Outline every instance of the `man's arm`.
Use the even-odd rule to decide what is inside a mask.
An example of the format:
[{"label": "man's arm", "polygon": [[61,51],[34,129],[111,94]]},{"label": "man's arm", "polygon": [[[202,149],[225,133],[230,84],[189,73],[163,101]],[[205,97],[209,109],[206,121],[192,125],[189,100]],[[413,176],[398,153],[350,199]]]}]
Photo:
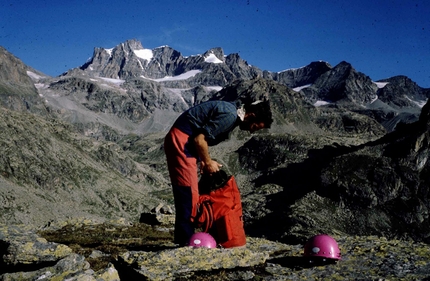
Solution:
[{"label": "man's arm", "polygon": [[201,161],[202,168],[202,172],[208,173],[211,174],[219,171],[219,168],[223,166],[222,165],[215,161],[211,159],[210,155],[209,154],[209,147],[204,134],[198,134],[194,139],[195,146],[198,154],[202,162]]}]

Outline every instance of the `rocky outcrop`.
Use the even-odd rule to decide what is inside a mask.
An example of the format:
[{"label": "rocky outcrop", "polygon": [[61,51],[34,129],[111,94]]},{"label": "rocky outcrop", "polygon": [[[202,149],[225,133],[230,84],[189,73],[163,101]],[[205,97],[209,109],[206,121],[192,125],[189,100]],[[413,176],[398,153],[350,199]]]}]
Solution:
[{"label": "rocky outcrop", "polygon": [[420,87],[414,82],[406,76],[397,76],[379,81],[380,82],[388,83],[385,86],[379,89],[377,94],[379,100],[392,107],[397,109],[406,108],[418,108],[421,110],[422,107],[426,102],[429,97],[430,93],[430,89],[424,89]]},{"label": "rocky outcrop", "polygon": [[[331,279],[356,280],[384,279],[397,280],[424,280],[430,273],[430,250],[426,244],[399,240],[390,240],[383,237],[370,236],[364,237],[334,235],[341,252],[341,260],[337,262],[330,260],[309,259],[303,256],[303,245],[279,243],[260,238],[248,237],[246,248],[215,249],[184,247],[169,247],[162,249],[163,242],[158,242],[159,247],[136,250],[126,250],[136,246],[137,241],[144,243],[151,242],[152,237],[136,236],[124,239],[132,225],[116,224],[93,225],[89,222],[80,222],[69,225],[75,231],[82,234],[81,230],[84,226],[90,231],[99,227],[99,232],[113,233],[118,230],[118,237],[107,242],[103,237],[94,245],[108,243],[104,249],[113,251],[121,245],[121,252],[108,258],[108,253],[89,248],[82,249],[85,245],[77,234],[74,239],[67,240],[76,249],[81,249],[82,255],[75,253],[66,245],[48,241],[24,226],[0,226],[0,280],[98,280],[102,281],[125,280],[282,280],[290,279],[301,280]],[[73,237],[72,233],[68,232],[69,236]]]},{"label": "rocky outcrop", "polygon": [[355,218],[356,232],[372,232],[376,234],[388,233],[393,237],[410,237],[416,240],[429,242],[430,237],[429,218],[428,214],[430,204],[428,191],[430,183],[427,176],[429,171],[430,139],[428,112],[429,105],[427,104],[421,113],[420,120],[408,126],[404,126],[376,141],[367,144],[348,153],[337,156],[323,169],[321,176],[321,194],[326,194],[336,202],[343,204],[353,212]]},{"label": "rocky outcrop", "polygon": [[1,263],[5,266],[13,266],[29,264],[41,264],[59,260],[73,253],[72,250],[67,246],[47,241],[41,238],[30,229],[26,229],[22,226],[10,226],[2,225],[0,233],[0,241],[2,241],[2,251],[3,255]]},{"label": "rocky outcrop", "polygon": [[74,253],[68,246],[49,241],[37,235],[34,231],[23,226],[0,225],[0,254],[2,258],[0,261],[0,280],[65,280],[71,278],[78,280],[99,280],[108,281],[120,280],[117,270],[111,264],[104,269],[97,272],[91,269],[90,264],[86,261],[84,256]]},{"label": "rocky outcrop", "polygon": [[326,72],[332,69],[332,66],[326,62],[320,61],[312,62],[308,65],[300,68],[290,69],[275,73],[269,72],[264,72],[264,78],[269,78],[274,80],[281,84],[288,86],[290,88],[295,88],[303,86],[309,86],[314,83],[317,79],[319,77]]},{"label": "rocky outcrop", "polygon": [[379,81],[378,84],[381,85],[377,92],[377,99],[367,108],[369,109],[359,111],[360,113],[365,114],[375,119],[385,127],[389,131],[393,131],[399,123],[412,123],[417,121],[422,108],[430,96],[430,90],[422,88],[405,76],[396,76],[391,78]]},{"label": "rocky outcrop", "polygon": [[216,271],[222,269],[234,269],[247,268],[264,264],[269,257],[277,251],[284,251],[288,249],[288,246],[260,239],[248,239],[247,248],[221,249],[215,249],[184,247],[175,249],[156,252],[138,252],[134,251],[124,253],[119,257],[122,262],[131,266],[136,272],[150,280],[173,280],[178,277],[185,276],[191,277],[194,272],[207,272]]},{"label": "rocky outcrop", "polygon": [[317,77],[312,85],[300,89],[306,98],[312,103],[317,105],[322,104],[343,108],[357,113],[371,117],[384,126],[387,131],[393,131],[398,123],[414,123],[418,118],[421,108],[430,96],[429,89],[423,89],[406,77],[402,76],[398,76],[376,82],[371,81],[369,77],[362,73],[357,71],[348,62],[341,62],[333,68],[326,71]]},{"label": "rocky outcrop", "polygon": [[[430,183],[428,178],[430,146],[428,111],[428,103],[423,109],[420,119],[417,123],[405,125],[395,131],[376,140],[361,144],[347,146],[334,144],[322,146],[322,139],[313,144],[306,138],[307,143],[279,136],[271,141],[260,139],[254,139],[243,146],[239,151],[239,160],[248,170],[265,171],[255,182],[259,190],[266,190],[272,186],[273,192],[265,193],[264,200],[255,192],[252,201],[245,200],[245,211],[248,205],[261,211],[247,214],[250,221],[249,228],[250,233],[260,233],[261,226],[266,224],[265,233],[288,240],[302,241],[311,234],[321,232],[325,233],[336,232],[352,235],[381,235],[391,238],[405,238],[428,243],[430,235],[429,222],[430,203],[428,193]],[[277,227],[279,220],[284,222],[281,227]],[[285,203],[288,207],[281,207]]]},{"label": "rocky outcrop", "polygon": [[43,102],[40,98],[34,83],[27,73],[30,68],[24,64],[21,60],[10,53],[7,50],[0,46],[0,106],[19,111],[29,111],[41,114],[46,114]]},{"label": "rocky outcrop", "polygon": [[[27,71],[28,67],[19,59],[2,47],[0,45],[0,79],[2,87],[7,87],[18,94],[23,90],[25,94],[37,95],[37,91],[31,78],[27,75]],[[6,89],[1,89],[1,93],[4,94],[6,91]]]},{"label": "rocky outcrop", "polygon": [[[144,49],[139,41],[135,40],[129,40],[112,49],[96,48],[95,47],[92,59],[79,68],[91,76],[119,79],[134,78],[143,75],[143,69],[147,68],[153,56],[152,50],[148,50]],[[149,70],[153,72],[153,69]]]},{"label": "rocky outcrop", "polygon": [[366,105],[376,98],[377,86],[373,83],[369,77],[362,73],[358,72],[347,62],[341,62],[333,68],[320,75],[310,87],[303,89],[305,96],[313,102],[320,101],[320,100],[332,103],[349,105],[353,104],[358,105]]}]

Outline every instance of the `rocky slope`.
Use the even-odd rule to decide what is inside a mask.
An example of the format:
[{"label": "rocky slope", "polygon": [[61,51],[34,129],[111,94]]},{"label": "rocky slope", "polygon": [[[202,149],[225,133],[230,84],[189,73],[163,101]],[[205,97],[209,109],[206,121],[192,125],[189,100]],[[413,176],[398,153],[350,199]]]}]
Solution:
[{"label": "rocky slope", "polygon": [[141,212],[150,209],[160,201],[152,196],[151,192],[168,188],[166,177],[147,165],[134,162],[126,153],[122,153],[119,145],[112,143],[100,143],[93,139],[82,136],[69,125],[54,119],[46,119],[26,113],[20,113],[0,108],[0,145],[1,154],[0,161],[0,177],[1,223],[20,223],[42,225],[52,220],[62,220],[73,216],[103,219],[113,217],[138,218]]}]

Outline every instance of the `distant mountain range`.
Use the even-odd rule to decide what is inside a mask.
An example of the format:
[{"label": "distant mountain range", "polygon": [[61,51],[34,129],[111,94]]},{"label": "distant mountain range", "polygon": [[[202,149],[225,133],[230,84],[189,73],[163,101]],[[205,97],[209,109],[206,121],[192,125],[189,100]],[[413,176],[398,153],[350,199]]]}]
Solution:
[{"label": "distant mountain range", "polygon": [[430,89],[421,88],[414,82],[405,76],[398,76],[378,81],[373,81],[366,75],[355,70],[352,65],[346,62],[342,62],[333,67],[329,63],[321,61],[311,63],[304,67],[277,72],[264,71],[255,66],[251,66],[237,54],[225,55],[222,48],[213,48],[201,55],[185,57],[179,52],[167,46],[163,46],[152,50],[144,49],[138,40],[129,40],[111,49],[95,48],[92,58],[81,66],[70,70],[60,76],[60,80],[54,87],[58,87],[62,84],[70,84],[75,82],[65,82],[70,77],[86,80],[88,84],[95,83],[94,78],[119,88],[127,89],[150,85],[153,89],[158,88],[157,93],[158,105],[150,101],[146,102],[146,109],[153,113],[155,108],[164,109],[172,105],[174,111],[181,111],[199,101],[199,93],[204,92],[203,97],[208,93],[218,91],[222,88],[238,80],[250,80],[258,77],[274,81],[302,94],[305,100],[316,106],[321,106],[343,108],[369,116],[375,119],[385,127],[388,131],[392,131],[399,122],[411,122],[416,121],[422,107],[430,96]]}]

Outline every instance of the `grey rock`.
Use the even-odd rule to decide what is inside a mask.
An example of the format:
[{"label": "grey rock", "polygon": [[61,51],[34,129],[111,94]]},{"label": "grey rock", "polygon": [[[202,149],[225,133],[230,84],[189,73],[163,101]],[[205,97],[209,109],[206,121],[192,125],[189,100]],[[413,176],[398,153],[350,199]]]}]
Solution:
[{"label": "grey rock", "polygon": [[9,265],[13,266],[27,264],[35,264],[47,262],[57,261],[73,253],[72,250],[68,247],[64,245],[46,241],[46,239],[41,238],[33,232],[35,231],[24,226],[9,226],[2,224],[0,227],[0,239],[2,246],[1,253],[2,251],[2,262],[4,267]]},{"label": "grey rock", "polygon": [[[88,75],[94,77],[106,77],[116,79],[126,79],[143,77],[151,79],[158,79],[166,77],[178,76],[192,70],[199,70],[210,75],[197,75],[186,84],[190,87],[202,85],[215,86],[222,86],[227,84],[238,78],[248,79],[262,72],[257,68],[249,65],[236,54],[229,55],[225,58],[222,48],[213,48],[200,55],[188,57],[183,57],[181,53],[167,46],[160,47],[152,50],[144,49],[141,43],[136,40],[129,40],[109,50],[98,48],[94,49],[93,58],[79,68],[73,69],[64,74],[68,76],[81,75]],[[207,62],[206,59],[212,59],[211,55],[221,63],[215,63]],[[141,56],[138,52],[146,52],[148,57]],[[173,86],[169,82],[167,85]],[[182,87],[186,87],[183,83]]]},{"label": "grey rock", "polygon": [[0,275],[0,280],[8,281],[17,280],[77,280],[112,281],[119,281],[120,279],[118,272],[111,264],[105,269],[95,273],[90,267],[89,263],[85,261],[83,256],[75,254],[71,254],[66,257],[58,261],[55,265],[42,268],[38,270],[7,273]]},{"label": "grey rock", "polygon": [[3,107],[18,111],[30,111],[39,114],[46,115],[46,109],[45,109],[42,101],[39,97],[38,92],[31,78],[27,75],[27,71],[32,70],[31,68],[26,65],[19,59],[2,47],[0,45],[0,105]]},{"label": "grey rock", "polygon": [[161,203],[149,212],[145,212],[141,214],[139,222],[144,223],[149,225],[158,226],[166,228],[173,228],[175,220],[174,212],[172,207],[163,203]]},{"label": "grey rock", "polygon": [[396,76],[388,79],[385,79],[378,81],[387,83],[386,86],[378,90],[378,99],[379,99],[386,104],[398,109],[407,108],[420,108],[418,102],[424,103],[428,100],[429,96],[429,89],[424,89],[420,87],[414,82],[406,76]]},{"label": "grey rock", "polygon": [[277,73],[265,72],[263,76],[265,78],[270,78],[276,81],[281,84],[288,86],[290,88],[294,88],[304,86],[309,86],[315,83],[316,80],[323,74],[328,71],[332,69],[332,66],[326,62],[320,61],[315,61],[317,62],[312,62],[308,65],[298,68],[285,70]]},{"label": "grey rock", "polygon": [[355,70],[352,65],[346,62],[341,62],[333,68],[325,72],[317,78],[313,84],[308,88],[303,89],[307,98],[313,101],[321,100],[339,104],[349,104],[364,105],[369,103],[376,98],[377,87],[368,76]]},{"label": "grey rock", "polygon": [[185,247],[153,253],[147,252],[128,252],[120,256],[123,262],[133,266],[138,273],[150,280],[172,280],[185,274],[186,275],[191,272],[210,271],[218,269],[228,269],[244,267],[248,267],[264,263],[271,253],[278,251],[286,250],[288,248],[281,244],[259,239],[248,239],[246,248],[216,249]]},{"label": "grey rock", "polygon": [[[159,280],[286,280],[314,280],[319,278],[356,280],[382,278],[392,280],[423,280],[430,274],[430,251],[428,245],[411,241],[389,239],[375,236],[348,236],[330,233],[336,240],[341,252],[341,260],[336,262],[328,260],[325,262],[303,256],[303,244],[285,244],[260,238],[248,237],[246,248],[214,249],[183,247],[149,251],[128,251],[121,254],[114,265],[110,262],[105,268],[95,271],[81,254],[70,253],[63,257],[59,256],[51,262],[38,263],[46,255],[40,243],[43,239],[33,231],[21,226],[9,227],[10,237],[20,236],[21,241],[27,241],[19,253],[12,252],[17,255],[24,256],[28,253],[32,256],[41,256],[41,258],[28,260],[27,267],[5,266],[4,260],[9,258],[1,251],[0,270],[0,280],[128,280],[132,279]],[[122,221],[114,224],[124,231],[126,226]],[[1,237],[0,245],[4,245],[6,240]],[[76,223],[77,227],[86,222]],[[7,233],[3,228],[2,234]],[[23,236],[29,236],[23,240]],[[103,228],[108,226],[104,223]]]}]

